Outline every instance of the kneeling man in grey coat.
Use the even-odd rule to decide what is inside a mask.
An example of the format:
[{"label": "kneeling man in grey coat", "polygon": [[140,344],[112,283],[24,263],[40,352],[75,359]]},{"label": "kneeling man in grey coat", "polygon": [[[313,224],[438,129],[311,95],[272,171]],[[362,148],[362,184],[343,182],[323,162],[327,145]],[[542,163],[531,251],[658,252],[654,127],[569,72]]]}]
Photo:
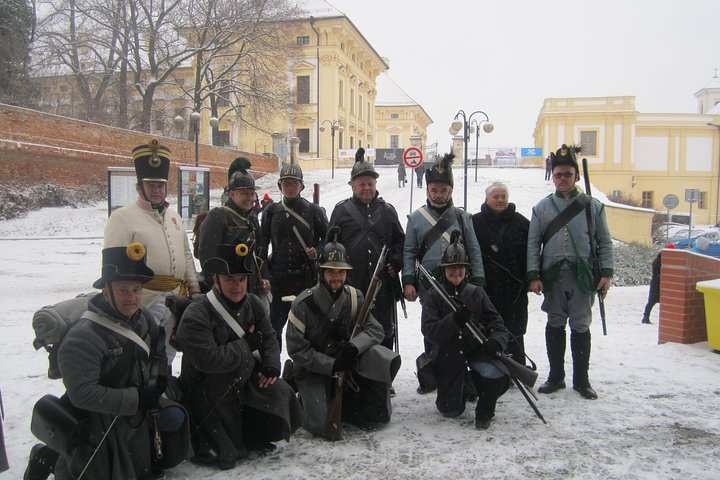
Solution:
[{"label": "kneeling man in grey coat", "polygon": [[401,364],[398,354],[380,345],[384,338],[383,326],[370,314],[361,332],[351,337],[364,300],[363,293],[345,283],[350,266],[344,246],[336,241],[329,241],[324,249],[320,264],[321,274],[318,283],[311,289],[303,291],[292,303],[286,337],[288,354],[293,362],[293,376],[297,386],[304,413],[304,428],[310,432],[331,439],[338,439],[325,429],[331,403],[337,394],[336,385],[338,374],[344,372],[344,387],[342,391],[342,421],[364,429],[375,429],[389,422],[391,417],[390,386]]},{"label": "kneeling man in grey coat", "polygon": [[183,353],[181,383],[189,398],[188,404],[194,433],[192,440],[196,455],[190,459],[195,463],[215,465],[223,470],[232,468],[252,450],[267,452],[275,448],[272,442],[288,438],[301,424],[302,412],[294,390],[280,378],[280,347],[263,303],[255,294],[246,293],[254,252],[244,244],[234,245],[218,245],[216,256],[206,260],[202,270],[212,275],[214,286],[202,301],[194,302],[184,311],[177,335]]}]

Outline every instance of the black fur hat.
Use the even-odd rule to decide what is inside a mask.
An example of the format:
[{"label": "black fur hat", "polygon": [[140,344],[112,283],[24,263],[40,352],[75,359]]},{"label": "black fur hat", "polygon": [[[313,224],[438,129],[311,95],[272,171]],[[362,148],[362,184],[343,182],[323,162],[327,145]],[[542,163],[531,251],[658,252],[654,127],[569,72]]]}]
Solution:
[{"label": "black fur hat", "polygon": [[576,145],[569,145],[564,144],[554,153],[550,152],[551,166],[551,172],[556,166],[560,166],[564,165],[573,167],[579,175],[579,169],[576,154],[582,152],[582,146]]},{"label": "black fur hat", "polygon": [[425,176],[426,184],[435,183],[444,183],[452,187],[454,186],[453,176],[451,166],[455,157],[454,153],[448,153],[441,158],[438,156],[434,165],[429,169],[425,171]]},{"label": "black fur hat", "polygon": [[238,189],[250,189],[257,190],[253,176],[250,172],[251,162],[245,157],[237,157],[231,164],[228,171],[228,184],[226,188],[227,192]]},{"label": "black fur hat", "polygon": [[356,151],[355,158],[355,162],[352,168],[351,173],[351,181],[360,176],[371,176],[376,179],[380,176],[375,170],[373,164],[365,160],[364,159],[365,150],[361,147]]}]

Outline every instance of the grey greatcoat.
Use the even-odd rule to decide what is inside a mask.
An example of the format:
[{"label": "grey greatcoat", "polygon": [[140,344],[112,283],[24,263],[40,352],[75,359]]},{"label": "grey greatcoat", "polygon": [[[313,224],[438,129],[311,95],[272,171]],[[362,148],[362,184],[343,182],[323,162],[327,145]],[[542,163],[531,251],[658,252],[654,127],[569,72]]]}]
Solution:
[{"label": "grey greatcoat", "polygon": [[[455,207],[450,201],[445,208],[439,209],[429,206],[429,200],[426,205],[420,207],[411,213],[407,222],[403,256],[402,279],[402,285],[412,284],[417,286],[419,296],[424,297],[428,284],[416,277],[416,262],[420,263],[436,277],[440,277],[441,272],[439,267],[443,253],[448,246],[451,233],[455,230],[461,230],[460,242],[466,251],[470,264],[471,282],[477,285],[485,285],[485,277],[481,250],[474,229],[471,215],[463,210]],[[439,238],[429,246],[423,258],[418,258],[423,241],[435,224],[439,222],[443,215],[449,215],[449,226]]]},{"label": "grey greatcoat", "polygon": [[[71,456],[60,456],[55,469],[55,478],[59,480],[77,478],[112,422],[114,417],[118,418],[85,473],[84,478],[116,480],[151,479],[151,461],[152,451],[150,418],[144,410],[139,410],[139,389],[158,377],[167,375],[163,330],[141,308],[131,319],[122,319],[107,313],[112,311],[101,295],[97,295],[89,302],[89,310],[134,331],[150,348],[150,357],[130,340],[86,319],[82,319],[67,332],[59,348],[58,362],[68,396],[73,405],[89,412],[90,429],[88,439],[75,448]],[[112,385],[103,385],[100,380],[108,374],[122,357],[123,351],[129,347],[136,350],[129,364]]]},{"label": "grey greatcoat", "polygon": [[321,280],[316,286],[301,293],[292,304],[286,336],[288,354],[294,362],[294,374],[305,416],[304,429],[319,436],[323,433],[329,405],[334,395],[334,379],[332,369],[341,342],[349,340],[359,350],[358,365],[352,373],[353,377],[361,386],[358,401],[349,401],[343,396],[343,420],[357,425],[388,423],[391,415],[389,387],[400,366],[400,356],[380,344],[384,337],[383,328],[370,314],[361,333],[350,339],[364,299],[363,293],[346,284],[338,295],[333,295]]},{"label": "grey greatcoat", "polygon": [[[280,371],[280,352],[275,333],[260,299],[249,293],[236,305],[229,305],[215,288],[217,296],[243,330],[247,333],[251,326],[262,333],[262,344],[258,351],[260,359],[254,357],[247,342],[238,336],[207,299],[190,304],[183,315],[177,337],[183,351],[181,383],[189,398],[189,409],[195,421],[194,430],[200,426],[209,439],[220,451],[220,456],[233,457],[234,450],[239,450],[255,442],[269,442],[286,439],[300,426],[302,413],[295,393],[289,385],[279,378],[275,384],[266,388],[259,388],[257,374],[260,367],[272,367]],[[250,428],[264,421],[262,429]]]}]

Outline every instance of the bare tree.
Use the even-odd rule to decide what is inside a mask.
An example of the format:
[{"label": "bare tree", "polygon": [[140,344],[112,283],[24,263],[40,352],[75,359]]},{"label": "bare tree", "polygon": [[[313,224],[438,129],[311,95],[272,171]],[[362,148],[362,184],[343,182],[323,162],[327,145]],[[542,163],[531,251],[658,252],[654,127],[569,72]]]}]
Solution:
[{"label": "bare tree", "polygon": [[35,93],[34,87],[30,81],[28,68],[30,47],[33,34],[34,23],[34,12],[27,0],[0,0],[0,102],[23,106],[33,106]]},{"label": "bare tree", "polygon": [[[116,124],[113,118],[120,107],[117,101],[109,92],[117,83],[116,72],[121,59],[117,54],[117,46],[121,41],[122,25],[120,21],[123,0],[112,3],[116,11],[106,9],[103,0],[38,0],[38,9],[46,13],[38,19],[37,34],[33,50],[34,74],[41,79],[69,77],[73,79],[74,95],[80,97],[77,110],[66,112],[77,118],[111,124]],[[47,96],[54,86],[53,81],[44,81],[45,102],[61,111],[63,106],[75,101],[69,97],[66,91],[59,90],[55,96]]]},{"label": "bare tree", "polygon": [[210,108],[213,116],[217,118],[232,114],[241,122],[262,130],[261,126],[272,116],[286,107],[288,96],[286,73],[288,62],[297,52],[293,42],[288,42],[289,19],[296,18],[300,12],[285,0],[201,0],[185,6],[193,8],[186,16],[190,22],[182,31],[188,42],[198,48],[193,63],[193,82],[189,85],[180,87],[193,110],[198,111],[205,106]]},{"label": "bare tree", "polygon": [[[215,116],[233,111],[246,122],[256,125],[285,106],[287,97],[285,71],[292,48],[282,30],[284,23],[298,13],[285,0],[56,0],[40,0],[47,14],[39,22],[38,59],[37,71],[41,73],[67,73],[74,76],[84,107],[81,118],[98,121],[108,114],[115,119],[112,123],[148,132],[155,130],[154,120],[174,115],[172,102],[155,102],[157,93],[162,90],[164,99],[182,92],[195,111],[209,102]],[[188,68],[193,68],[193,81],[186,85],[180,80]]]}]

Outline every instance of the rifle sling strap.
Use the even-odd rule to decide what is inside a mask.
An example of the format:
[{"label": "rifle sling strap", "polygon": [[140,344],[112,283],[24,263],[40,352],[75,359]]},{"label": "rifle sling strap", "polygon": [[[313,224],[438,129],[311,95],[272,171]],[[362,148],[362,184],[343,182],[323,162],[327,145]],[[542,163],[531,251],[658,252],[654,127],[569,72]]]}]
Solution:
[{"label": "rifle sling strap", "polygon": [[[246,334],[245,330],[238,323],[228,311],[223,304],[217,297],[214,290],[211,290],[205,295],[213,308],[223,319],[226,323],[236,334],[239,338],[243,338]],[[252,352],[256,359],[260,361],[260,356],[257,350]]]},{"label": "rifle sling strap", "polygon": [[423,206],[418,210],[422,215],[432,226],[423,239],[418,250],[418,255],[417,259],[420,263],[427,252],[441,236],[444,236],[449,243],[449,236],[447,233],[448,228],[452,225],[453,217],[453,213],[456,218],[462,234],[462,223],[461,216],[456,208],[451,206],[443,213],[437,221],[431,216],[427,210],[427,206]]},{"label": "rifle sling strap", "polygon": [[357,235],[350,245],[346,245],[348,251],[353,252],[360,241],[367,238],[372,244],[378,255],[381,249],[381,247],[377,239],[378,235],[373,235],[375,227],[382,216],[383,204],[380,204],[378,207],[369,218],[365,218],[353,201],[349,200],[343,204],[346,210],[357,224],[360,226],[365,235]]},{"label": "rifle sling strap", "polygon": [[580,193],[572,203],[561,212],[552,220],[543,234],[543,244],[546,244],[558,231],[566,225],[576,216],[585,209],[586,205],[589,204],[589,197]]},{"label": "rifle sling strap", "polygon": [[112,322],[108,319],[97,314],[91,311],[87,311],[83,314],[82,318],[89,320],[114,332],[128,339],[134,343],[144,351],[148,358],[150,355],[150,350],[148,345],[133,331],[127,328]]},{"label": "rifle sling strap", "polygon": [[310,231],[311,235],[313,234],[313,229],[311,225],[308,221],[295,211],[286,204],[285,197],[281,198],[281,206],[277,207],[277,211],[281,212],[285,212],[296,220],[307,229]]}]

